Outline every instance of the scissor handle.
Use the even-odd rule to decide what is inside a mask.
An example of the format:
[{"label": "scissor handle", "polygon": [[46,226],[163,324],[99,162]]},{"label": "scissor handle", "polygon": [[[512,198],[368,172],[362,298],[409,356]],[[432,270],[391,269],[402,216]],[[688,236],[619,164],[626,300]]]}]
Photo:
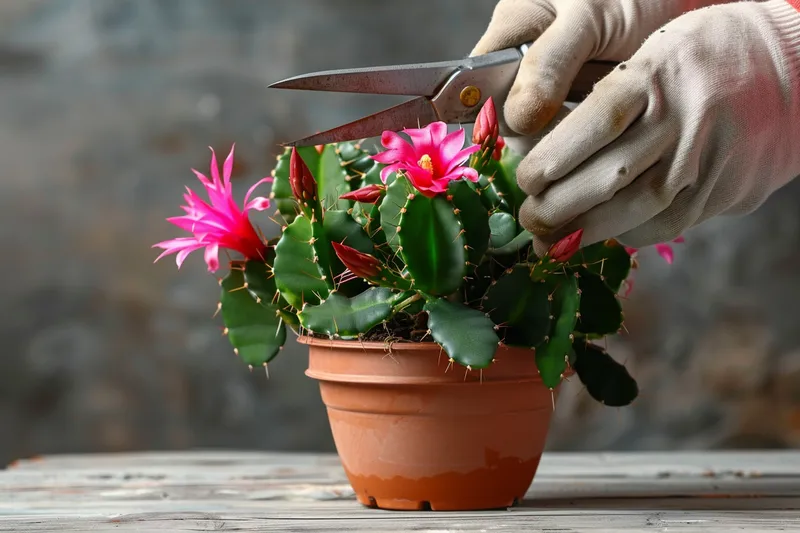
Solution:
[{"label": "scissor handle", "polygon": [[[617,67],[620,62],[597,60],[590,60],[585,63],[577,74],[572,84],[567,96],[567,102],[579,103],[585,99],[587,95],[591,92],[595,83],[604,77]],[[533,44],[533,42],[523,44],[519,48],[523,56]]]}]

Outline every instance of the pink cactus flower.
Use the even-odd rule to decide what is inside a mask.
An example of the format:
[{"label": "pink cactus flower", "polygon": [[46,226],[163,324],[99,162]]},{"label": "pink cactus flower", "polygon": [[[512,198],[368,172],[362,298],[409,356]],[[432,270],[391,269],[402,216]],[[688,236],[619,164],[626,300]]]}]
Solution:
[{"label": "pink cactus flower", "polygon": [[187,215],[169,218],[166,220],[193,235],[189,237],[181,237],[157,243],[153,247],[165,249],[154,261],[176,252],[176,263],[179,269],[189,253],[205,247],[205,261],[210,272],[216,272],[220,267],[218,253],[220,247],[239,252],[247,259],[263,258],[267,246],[251,224],[247,214],[249,210],[263,211],[270,206],[269,199],[262,197],[250,198],[255,188],[264,183],[272,181],[270,177],[261,179],[248,190],[244,200],[244,208],[240,210],[233,197],[230,179],[233,167],[234,145],[223,164],[222,177],[220,175],[216,156],[213,149],[210,169],[211,179],[196,170],[191,169],[208,193],[210,204],[203,200],[193,191],[187,187],[187,193],[183,195],[186,203],[182,208]]},{"label": "pink cactus flower", "polygon": [[381,142],[386,150],[375,155],[373,159],[387,165],[381,172],[381,178],[385,183],[388,175],[394,172],[404,172],[415,188],[426,196],[431,197],[446,191],[450,182],[462,178],[475,182],[479,179],[476,170],[463,165],[470,155],[481,148],[477,144],[464,149],[465,131],[460,129],[448,135],[446,123],[442,122],[434,122],[426,127],[418,129],[404,129],[403,132],[409,136],[411,144],[394,131],[383,131]]},{"label": "pink cactus flower", "polygon": [[[656,250],[659,254],[668,264],[672,264],[674,260],[674,251],[670,243],[660,243],[655,245]],[[629,255],[633,256],[638,250],[635,248],[625,246],[625,248]],[[682,243],[686,241],[683,236],[680,236],[670,242],[674,243]]]},{"label": "pink cactus flower", "polygon": [[[659,254],[668,264],[672,264],[674,260],[674,251],[670,243],[660,243],[655,245],[656,250]],[[633,288],[634,280],[630,277],[624,281],[625,289],[622,295],[623,297],[627,298]],[[632,258],[638,250],[635,248],[625,246],[625,249]],[[670,242],[674,243],[682,243],[686,241],[683,236],[680,236]]]}]

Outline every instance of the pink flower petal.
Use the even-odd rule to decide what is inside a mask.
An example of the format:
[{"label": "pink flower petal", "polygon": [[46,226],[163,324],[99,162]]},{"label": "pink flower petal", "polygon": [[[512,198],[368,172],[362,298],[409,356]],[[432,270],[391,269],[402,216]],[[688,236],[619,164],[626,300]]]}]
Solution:
[{"label": "pink flower petal", "polygon": [[447,173],[452,172],[456,168],[464,163],[469,157],[473,153],[479,151],[481,147],[478,145],[473,145],[459,151],[453,158],[449,161],[445,171]]},{"label": "pink flower petal", "polygon": [[387,150],[372,157],[379,162],[384,163],[392,163],[398,161],[411,161],[415,159],[416,155],[413,148],[408,142],[395,132],[389,131],[383,131],[381,138],[381,143]]},{"label": "pink flower petal", "polygon": [[[259,186],[264,183],[268,183],[273,181],[273,177],[265,177],[260,180],[250,187],[247,192],[244,198],[245,204],[250,204],[249,200],[251,195],[255,189]],[[244,211],[249,210],[245,205]]]},{"label": "pink flower petal", "polygon": [[668,264],[673,264],[674,254],[673,250],[670,245],[665,244],[656,244],[656,249],[659,254]]},{"label": "pink flower petal", "polygon": [[220,176],[219,171],[218,164],[215,152],[213,148],[209,147],[212,154],[210,166],[210,171],[211,177],[215,187],[222,189]]},{"label": "pink flower petal", "polygon": [[447,134],[447,124],[443,122],[434,122],[424,128],[414,129],[404,129],[403,132],[408,135],[414,145],[417,153],[429,153],[435,151],[438,145],[443,141]]},{"label": "pink flower petal", "polygon": [[249,202],[245,205],[244,210],[247,211],[252,209],[258,211],[263,211],[269,208],[271,204],[269,199],[264,197],[255,197]]},{"label": "pink flower petal", "polygon": [[381,170],[380,176],[383,183],[386,183],[388,176],[394,173],[399,171],[403,165],[400,163],[396,163],[385,167]]},{"label": "pink flower petal", "polygon": [[235,142],[232,146],[230,151],[224,162],[223,167],[223,177],[224,183],[227,189],[230,184],[233,166],[233,161],[235,146]]},{"label": "pink flower petal", "polygon": [[445,137],[439,146],[439,153],[443,163],[448,166],[451,161],[457,157],[464,146],[465,132],[463,129],[458,129]]},{"label": "pink flower petal", "polygon": [[211,244],[206,247],[204,255],[204,259],[208,267],[208,272],[216,272],[219,268],[218,250],[219,246],[216,244]]}]

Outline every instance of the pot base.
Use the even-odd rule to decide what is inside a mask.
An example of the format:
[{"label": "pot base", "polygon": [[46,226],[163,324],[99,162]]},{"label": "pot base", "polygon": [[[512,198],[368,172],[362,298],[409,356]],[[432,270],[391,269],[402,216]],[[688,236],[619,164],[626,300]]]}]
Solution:
[{"label": "pot base", "polygon": [[389,510],[423,510],[446,511],[485,510],[506,509],[515,505],[522,499],[531,483],[539,463],[538,459],[526,463],[511,460],[497,468],[484,468],[465,474],[451,473],[417,479],[410,479],[398,476],[388,479],[382,479],[375,476],[356,476],[347,471],[346,473],[360,503],[368,507]]}]

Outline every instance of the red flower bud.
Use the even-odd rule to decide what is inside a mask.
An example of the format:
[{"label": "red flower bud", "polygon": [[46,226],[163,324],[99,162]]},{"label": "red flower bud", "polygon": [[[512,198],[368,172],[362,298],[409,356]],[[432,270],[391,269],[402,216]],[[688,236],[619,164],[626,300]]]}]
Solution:
[{"label": "red flower bud", "polygon": [[499,133],[499,127],[495,108],[492,97],[489,97],[482,107],[476,119],[473,130],[473,135],[472,140],[473,144],[482,145],[494,144],[497,140]]},{"label": "red flower bud", "polygon": [[358,277],[369,279],[374,278],[380,273],[381,262],[376,258],[368,254],[363,253],[353,248],[343,244],[335,242],[331,242],[336,254],[345,266],[349,270]]},{"label": "red flower bud", "polygon": [[492,157],[496,160],[500,160],[502,156],[502,151],[506,144],[502,136],[498,136]]},{"label": "red flower bud", "polygon": [[551,246],[546,255],[557,262],[565,262],[579,249],[583,232],[583,228],[578,230],[563,238]]},{"label": "red flower bud", "polygon": [[386,188],[384,185],[372,184],[347,193],[340,196],[340,199],[357,201],[363,203],[375,204],[383,195]]},{"label": "red flower bud", "polygon": [[295,147],[293,147],[290,160],[289,179],[293,194],[298,201],[304,202],[316,199],[317,189],[317,185],[315,180],[308,167],[300,155]]}]

